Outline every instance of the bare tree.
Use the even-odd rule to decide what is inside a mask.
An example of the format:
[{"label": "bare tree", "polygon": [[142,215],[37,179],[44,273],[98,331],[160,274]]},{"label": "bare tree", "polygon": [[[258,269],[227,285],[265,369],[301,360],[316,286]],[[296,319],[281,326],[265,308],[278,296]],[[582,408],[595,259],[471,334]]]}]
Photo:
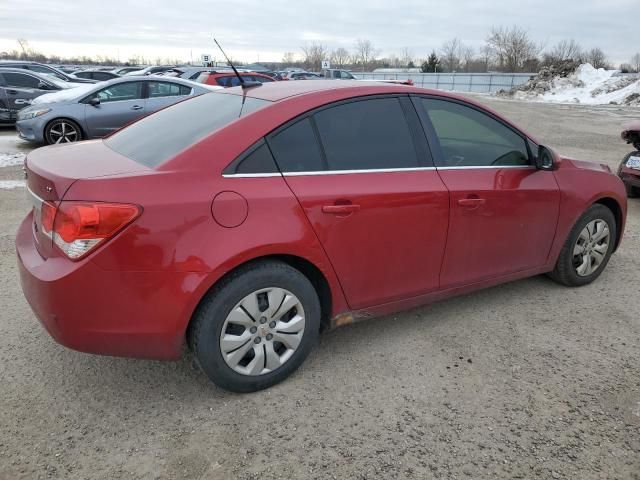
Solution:
[{"label": "bare tree", "polygon": [[375,49],[371,41],[366,39],[358,39],[355,46],[355,52],[354,57],[358,63],[361,63],[362,67],[362,71],[364,71],[370,63],[374,61],[379,52],[377,49]]},{"label": "bare tree", "polygon": [[640,72],[640,52],[638,52],[633,55],[631,59],[631,66],[635,71],[636,72]]},{"label": "bare tree", "polygon": [[442,64],[446,71],[450,72],[454,72],[458,70],[460,66],[460,53],[461,43],[458,38],[454,38],[442,44],[441,51],[441,55],[440,59]]},{"label": "bare tree", "polygon": [[473,67],[473,63],[475,52],[472,46],[461,45],[460,50],[460,56],[463,63],[465,72],[470,72]]},{"label": "bare tree", "polygon": [[584,54],[585,60],[589,63],[595,68],[607,68],[608,66],[607,56],[601,49],[596,47],[597,48],[593,48]]},{"label": "bare tree", "polygon": [[322,62],[327,56],[327,51],[326,47],[321,44],[315,42],[310,45],[306,45],[300,48],[304,54],[304,63],[306,68],[317,71],[321,69]]},{"label": "bare tree", "polygon": [[400,62],[402,67],[405,68],[409,68],[409,65],[413,63],[413,59],[414,59],[413,53],[408,47],[404,47],[401,52],[400,57]]},{"label": "bare tree", "polygon": [[548,52],[543,55],[543,65],[556,65],[565,62],[573,61],[574,62],[581,62],[583,58],[582,48],[573,38],[568,40],[563,40],[559,42]]},{"label": "bare tree", "polygon": [[500,27],[493,27],[486,41],[488,46],[492,48],[495,53],[498,66],[500,69],[512,72],[520,71],[527,62],[537,57],[541,49],[541,47],[531,40],[527,31],[517,26],[510,27]]},{"label": "bare tree", "polygon": [[339,47],[341,48],[336,49],[331,52],[330,58],[332,65],[335,65],[341,68],[346,65],[349,61],[350,54],[345,48]]},{"label": "bare tree", "polygon": [[488,45],[484,45],[480,50],[480,62],[484,71],[488,73],[490,64],[494,54],[492,47]]},{"label": "bare tree", "polygon": [[283,56],[282,63],[289,65],[293,64],[295,61],[295,56],[294,52],[285,52]]}]

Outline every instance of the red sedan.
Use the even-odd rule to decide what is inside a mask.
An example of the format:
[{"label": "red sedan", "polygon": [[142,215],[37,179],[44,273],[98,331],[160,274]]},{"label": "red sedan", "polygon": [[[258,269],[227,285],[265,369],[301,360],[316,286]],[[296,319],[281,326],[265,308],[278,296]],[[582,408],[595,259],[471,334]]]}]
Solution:
[{"label": "red sedan", "polygon": [[322,328],[389,313],[508,281],[545,273],[566,286],[588,285],[600,275],[621,240],[627,214],[624,184],[606,166],[560,157],[496,113],[468,99],[409,86],[378,83],[307,81],[271,83],[246,89],[230,88],[185,101],[138,121],[103,140],[41,148],[28,155],[26,166],[33,209],[21,225],[16,240],[23,291],[40,321],[55,340],[73,349],[100,354],[177,360],[188,343],[205,373],[218,385],[234,391],[251,391],[271,386],[291,374],[305,359]]}]

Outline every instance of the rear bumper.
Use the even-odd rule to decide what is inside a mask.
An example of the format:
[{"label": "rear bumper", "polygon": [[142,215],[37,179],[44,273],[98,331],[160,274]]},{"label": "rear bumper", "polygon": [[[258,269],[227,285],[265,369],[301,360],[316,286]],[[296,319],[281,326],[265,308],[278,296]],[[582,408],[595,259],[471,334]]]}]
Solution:
[{"label": "rear bumper", "polygon": [[185,306],[190,293],[184,286],[199,282],[192,272],[143,272],[109,271],[102,269],[89,259],[73,262],[62,257],[42,258],[36,249],[32,233],[32,216],[28,215],[19,228],[16,238],[16,247],[21,285],[25,296],[36,316],[47,331],[58,343],[75,350],[96,354],[155,359],[178,359],[182,354],[185,330],[191,313]]},{"label": "rear bumper", "polygon": [[624,183],[631,186],[640,188],[640,170],[636,170],[623,167],[620,172],[619,176]]}]

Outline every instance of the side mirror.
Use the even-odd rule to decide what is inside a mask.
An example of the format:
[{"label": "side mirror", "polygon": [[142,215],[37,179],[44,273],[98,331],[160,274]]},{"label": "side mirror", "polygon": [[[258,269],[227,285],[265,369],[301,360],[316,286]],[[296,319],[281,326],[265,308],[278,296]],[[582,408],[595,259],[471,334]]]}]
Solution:
[{"label": "side mirror", "polygon": [[43,90],[49,90],[51,89],[50,85],[47,84],[43,82],[39,82],[37,86],[38,89]]},{"label": "side mirror", "polygon": [[95,107],[99,105],[100,103],[100,99],[97,97],[93,97],[89,100],[89,104]]},{"label": "side mirror", "polygon": [[551,149],[540,144],[535,161],[535,165],[537,169],[541,170],[545,170],[549,171],[557,169],[559,164],[559,159],[556,153]]}]

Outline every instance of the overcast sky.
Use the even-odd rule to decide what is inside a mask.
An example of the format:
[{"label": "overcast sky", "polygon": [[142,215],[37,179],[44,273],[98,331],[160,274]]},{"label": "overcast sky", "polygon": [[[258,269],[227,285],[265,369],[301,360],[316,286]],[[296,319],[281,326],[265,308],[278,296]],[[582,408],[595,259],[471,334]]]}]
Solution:
[{"label": "overcast sky", "polygon": [[437,49],[447,40],[456,36],[476,49],[482,46],[492,25],[518,25],[527,29],[534,39],[549,46],[562,39],[574,38],[586,48],[601,47],[615,64],[628,61],[634,52],[640,49],[636,19],[640,0],[540,0],[534,1],[470,0],[211,0],[75,0],[64,2],[45,0],[0,0],[0,52],[18,48],[16,38],[27,38],[31,47],[48,54],[71,55],[107,55],[125,60],[136,54],[150,58],[199,58],[201,53],[210,53],[220,58],[210,39],[213,33],[232,57],[245,61],[280,61],[285,51],[301,52],[300,46],[317,40],[332,49],[341,46],[351,50],[357,38],[370,39],[383,56],[398,54],[403,47],[409,47],[415,57],[426,57],[432,49]]}]

